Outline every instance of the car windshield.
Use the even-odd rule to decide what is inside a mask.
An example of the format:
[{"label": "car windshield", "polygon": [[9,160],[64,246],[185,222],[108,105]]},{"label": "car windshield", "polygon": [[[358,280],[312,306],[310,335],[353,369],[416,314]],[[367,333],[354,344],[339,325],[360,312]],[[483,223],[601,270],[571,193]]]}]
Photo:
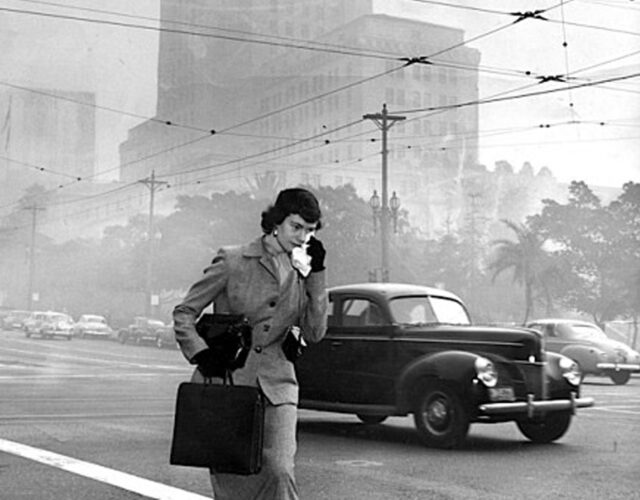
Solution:
[{"label": "car windshield", "polygon": [[591,340],[601,340],[607,338],[605,333],[601,329],[594,325],[573,324],[568,326],[565,330],[565,337],[570,339]]},{"label": "car windshield", "polygon": [[470,324],[470,320],[468,315],[462,304],[454,300],[442,297],[432,296],[409,296],[392,299],[389,304],[394,321],[401,324],[421,325],[435,323],[464,324]]},{"label": "car windshield", "polygon": [[56,322],[70,322],[71,320],[72,319],[68,316],[64,314],[54,314],[47,317],[48,320]]},{"label": "car windshield", "polygon": [[86,322],[101,323],[106,323],[106,321],[104,317],[98,316],[84,316],[82,320]]}]

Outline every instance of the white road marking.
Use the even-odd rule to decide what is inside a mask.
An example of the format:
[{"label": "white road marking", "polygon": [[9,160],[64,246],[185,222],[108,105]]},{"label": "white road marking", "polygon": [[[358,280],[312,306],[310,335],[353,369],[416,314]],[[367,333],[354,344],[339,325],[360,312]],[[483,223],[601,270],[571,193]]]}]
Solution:
[{"label": "white road marking", "polygon": [[0,439],[0,451],[11,454],[57,468],[129,491],[139,494],[147,498],[162,500],[211,500],[211,498],[143,478],[91,463],[8,440]]},{"label": "white road marking", "polygon": [[180,367],[178,364],[168,365],[154,364],[134,362],[119,360],[111,360],[93,357],[76,356],[69,354],[60,354],[49,352],[38,352],[6,347],[2,347],[1,351],[8,351],[22,354],[26,354],[33,357],[36,355],[47,359],[52,358],[64,359],[69,360],[88,361],[100,363],[113,366],[117,366],[121,365],[126,366],[130,366],[142,368],[148,368],[168,370],[174,370]]}]

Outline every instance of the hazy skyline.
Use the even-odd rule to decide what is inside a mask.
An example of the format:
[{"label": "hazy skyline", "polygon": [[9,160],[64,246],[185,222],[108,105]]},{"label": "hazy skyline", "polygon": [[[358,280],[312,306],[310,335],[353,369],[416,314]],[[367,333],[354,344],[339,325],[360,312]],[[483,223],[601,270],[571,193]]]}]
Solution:
[{"label": "hazy skyline", "polygon": [[[399,0],[373,1],[376,12],[461,28],[469,45],[481,51],[480,99],[512,90],[512,95],[550,90],[620,75],[638,73],[640,66],[640,5],[622,1],[572,0],[543,14],[550,21],[527,19],[509,26],[517,18],[500,12],[525,12],[560,5],[550,1],[464,1],[438,2]],[[640,141],[637,133],[640,122],[640,81],[637,77],[619,82],[480,106],[480,162],[492,169],[496,161],[506,160],[517,169],[525,162],[530,162],[536,172],[543,166],[550,168],[559,181],[584,180],[589,184],[619,187],[626,181],[640,179]],[[0,41],[5,49],[0,57],[4,83],[34,88],[96,91],[98,105],[145,117],[155,115],[158,31],[120,27],[0,11]],[[81,0],[50,2],[0,0],[0,8],[29,10],[120,21],[154,26],[154,22],[136,18],[107,17],[99,13],[57,7],[52,4],[98,9],[157,19],[159,15],[159,2],[154,0],[104,0],[99,6]],[[96,170],[112,178],[118,167],[118,144],[125,139],[127,130],[143,119],[97,109]],[[526,71],[539,76],[576,75],[566,83],[535,83]],[[474,11],[452,6],[482,6]]]}]

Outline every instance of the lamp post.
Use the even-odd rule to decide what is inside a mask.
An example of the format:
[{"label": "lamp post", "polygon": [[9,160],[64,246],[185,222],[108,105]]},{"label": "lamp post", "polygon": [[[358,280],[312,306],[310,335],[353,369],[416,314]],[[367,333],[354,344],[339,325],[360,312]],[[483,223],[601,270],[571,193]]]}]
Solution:
[{"label": "lamp post", "polygon": [[394,233],[397,233],[397,227],[398,213],[400,205],[400,200],[397,196],[394,190],[392,196],[389,202],[390,208],[391,216],[393,220],[394,229]]},{"label": "lamp post", "polygon": [[374,233],[375,235],[377,233],[377,229],[378,219],[380,216],[381,203],[380,198],[375,189],[369,201],[369,204],[372,210],[373,217],[373,221]]},{"label": "lamp post", "polygon": [[[387,175],[387,159],[388,155],[387,142],[387,131],[398,121],[404,120],[407,117],[401,116],[388,115],[386,104],[383,104],[382,112],[375,114],[365,114],[362,119],[370,119],[379,127],[382,132],[382,149],[381,154],[382,158],[381,187],[380,219],[381,239],[381,264],[382,282],[388,282],[389,278],[388,262],[389,248],[388,226],[389,222],[389,211],[387,186],[388,182]],[[374,191],[370,204],[373,209],[374,198],[378,194]]]}]

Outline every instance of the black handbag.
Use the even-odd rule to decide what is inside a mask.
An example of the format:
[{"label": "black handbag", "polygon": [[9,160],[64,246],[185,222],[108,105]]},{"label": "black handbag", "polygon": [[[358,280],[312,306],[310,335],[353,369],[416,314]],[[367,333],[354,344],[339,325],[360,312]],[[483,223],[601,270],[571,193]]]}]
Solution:
[{"label": "black handbag", "polygon": [[203,314],[196,324],[196,330],[199,336],[203,338],[209,347],[220,360],[222,370],[227,370],[231,371],[243,367],[245,363],[251,348],[252,329],[247,318],[242,315],[220,313],[214,314]]},{"label": "black handbag", "polygon": [[206,467],[216,472],[241,474],[246,475],[259,473],[262,461],[264,422],[264,397],[257,387],[192,383],[184,382],[178,388],[174,426],[170,457],[170,464],[183,466]]}]

